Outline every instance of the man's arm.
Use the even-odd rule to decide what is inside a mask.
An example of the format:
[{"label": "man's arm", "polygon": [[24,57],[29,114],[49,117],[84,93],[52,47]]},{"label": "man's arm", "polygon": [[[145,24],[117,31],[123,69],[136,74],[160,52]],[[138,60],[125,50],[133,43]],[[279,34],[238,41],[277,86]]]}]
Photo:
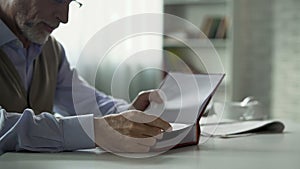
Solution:
[{"label": "man's arm", "polygon": [[[156,143],[156,139],[161,138],[163,132],[171,128],[170,124],[157,117],[147,115],[142,112],[148,105],[150,101],[162,102],[157,92],[153,91],[141,92],[131,105],[122,100],[119,100],[98,91],[82,80],[75,70],[70,69],[69,63],[67,61],[65,55],[63,55],[63,60],[57,81],[57,86],[55,99],[55,103],[58,109],[68,113],[61,115],[73,115],[92,114],[95,116],[94,121],[94,125],[92,129],[95,134],[95,140],[96,144],[107,151],[128,152],[144,152],[149,150],[152,145]],[[76,130],[69,129],[70,133],[76,135]],[[81,123],[81,125],[90,126],[85,123]],[[126,111],[129,109],[136,109],[134,110]]]},{"label": "man's arm", "polygon": [[[0,108],[0,155],[8,151],[20,151],[25,150],[43,152],[55,152],[73,150],[84,148],[91,148],[95,147],[94,139],[93,126],[93,115],[85,115],[78,117],[64,117],[58,120],[52,115],[48,113],[43,113],[39,115],[34,115],[34,112],[30,109],[26,109],[22,114],[16,113],[7,112],[3,109]],[[80,124],[82,123],[86,124],[83,126]]]},{"label": "man's arm", "polygon": [[[51,114],[47,113],[43,113],[36,116],[31,109],[27,109],[21,114],[17,113],[7,112],[3,109],[0,109],[0,154],[9,151],[20,151],[25,150],[41,152],[55,152],[85,148],[90,148],[95,147],[95,143],[102,148],[108,151],[119,152],[145,152],[149,151],[150,147],[156,143],[156,139],[161,138],[163,132],[169,129],[170,131],[170,125],[166,122],[156,117],[149,115],[147,115],[137,110],[132,110],[116,115],[107,115],[103,117],[95,117],[91,114],[87,115],[74,116],[64,117],[57,119]],[[132,104],[132,108],[138,105],[140,109],[145,109],[138,103],[140,102],[144,103],[149,102],[148,97],[152,92],[142,92]]]},{"label": "man's arm", "polygon": [[75,69],[71,69],[66,57],[63,49],[62,56],[62,63],[59,70],[57,80],[57,86],[55,96],[55,100],[54,100],[56,112],[58,112],[65,116],[74,115],[89,114],[93,114],[96,116],[102,116],[110,114],[115,114],[124,111],[128,109],[130,105],[126,101],[114,98],[103,93],[97,90],[82,79],[78,74]]}]

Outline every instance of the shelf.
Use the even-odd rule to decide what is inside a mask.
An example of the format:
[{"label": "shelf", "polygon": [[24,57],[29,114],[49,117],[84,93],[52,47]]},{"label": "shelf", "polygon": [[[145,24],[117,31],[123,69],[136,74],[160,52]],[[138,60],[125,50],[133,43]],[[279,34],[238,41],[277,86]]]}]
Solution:
[{"label": "shelf", "polygon": [[[212,40],[204,39],[187,39],[181,40],[184,42],[177,41],[179,40],[171,39],[164,39],[164,47],[167,48],[184,48],[188,46],[194,48],[208,48],[212,47],[212,45],[216,48],[226,48],[226,44],[227,40],[225,39],[210,39]],[[186,42],[186,44],[182,43],[185,42]]]},{"label": "shelf", "polygon": [[197,4],[202,5],[219,4],[226,4],[227,2],[227,0],[164,0],[164,4],[167,5],[193,5]]}]

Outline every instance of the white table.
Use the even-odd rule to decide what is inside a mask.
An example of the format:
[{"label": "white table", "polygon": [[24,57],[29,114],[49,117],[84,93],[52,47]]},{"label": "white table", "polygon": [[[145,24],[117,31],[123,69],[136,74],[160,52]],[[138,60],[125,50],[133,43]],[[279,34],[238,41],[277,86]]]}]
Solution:
[{"label": "white table", "polygon": [[286,123],[286,129],[284,134],[280,134],[256,135],[244,137],[227,139],[212,138],[204,144],[200,145],[176,149],[155,157],[138,159],[132,158],[126,158],[107,153],[76,152],[50,153],[6,153],[0,157],[0,169],[55,169],[59,168],[84,169],[101,168],[108,169],[112,168],[125,169],[139,169],[141,168],[158,169],[162,168],[167,169],[183,169],[187,168],[202,169],[289,169],[300,169],[300,124]]}]

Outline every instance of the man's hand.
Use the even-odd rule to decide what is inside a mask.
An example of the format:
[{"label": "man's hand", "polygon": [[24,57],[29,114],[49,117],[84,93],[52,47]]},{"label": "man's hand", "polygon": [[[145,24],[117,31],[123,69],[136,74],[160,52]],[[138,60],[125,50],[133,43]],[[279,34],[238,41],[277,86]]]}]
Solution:
[{"label": "man's hand", "polygon": [[140,111],[136,110],[130,110],[123,113],[114,115],[110,115],[102,117],[95,117],[94,121],[95,141],[97,145],[107,151],[114,152],[148,152],[152,146],[156,143],[156,140],[162,138],[162,133],[165,131],[171,131],[172,129],[169,123],[157,117],[152,115],[148,115]]},{"label": "man's hand", "polygon": [[157,103],[163,103],[163,100],[159,94],[158,90],[149,90],[147,91],[143,91],[139,93],[137,97],[133,100],[129,109],[134,109],[138,110],[143,111],[147,108],[151,101],[153,101]]}]

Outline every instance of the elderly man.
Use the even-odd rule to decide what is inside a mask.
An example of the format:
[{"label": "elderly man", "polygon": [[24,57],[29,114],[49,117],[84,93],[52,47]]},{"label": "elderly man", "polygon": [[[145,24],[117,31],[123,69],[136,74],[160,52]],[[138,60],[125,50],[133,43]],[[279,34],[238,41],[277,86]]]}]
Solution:
[{"label": "elderly man", "polygon": [[[64,48],[49,34],[58,27],[60,23],[67,23],[69,6],[72,0],[2,0],[0,4],[0,109],[0,154],[9,151],[44,151],[48,152],[67,151],[98,146],[108,151],[127,152],[147,152],[161,136],[163,132],[171,129],[170,124],[157,117],[145,114],[142,112],[148,105],[150,101],[162,102],[156,91],[150,91],[142,92],[130,105],[124,101],[115,99],[96,90],[83,81],[70,67],[65,55]],[[64,116],[57,118],[53,115],[54,111]],[[75,86],[77,90],[72,90]]]}]

